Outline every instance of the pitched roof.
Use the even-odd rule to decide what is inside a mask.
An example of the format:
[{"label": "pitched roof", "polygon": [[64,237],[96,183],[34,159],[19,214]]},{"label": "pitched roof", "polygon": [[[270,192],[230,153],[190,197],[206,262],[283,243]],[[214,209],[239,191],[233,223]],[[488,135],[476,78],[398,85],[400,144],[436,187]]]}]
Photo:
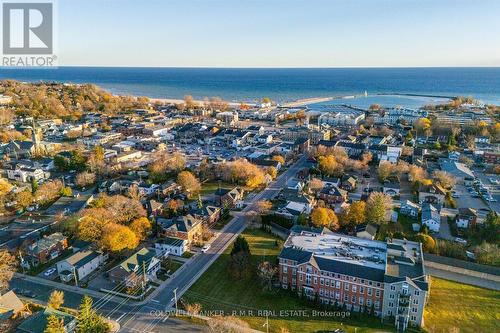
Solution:
[{"label": "pitched roof", "polygon": [[33,315],[21,323],[21,324],[16,328],[22,332],[35,333],[43,333],[47,325],[48,318],[50,315],[54,315],[60,319],[64,319],[64,325],[67,325],[76,318],[70,314],[60,311],[52,309],[47,307],[44,311],[41,311]]},{"label": "pitched roof", "polygon": [[29,251],[32,253],[39,253],[46,250],[50,249],[53,246],[65,240],[66,238],[62,233],[58,232],[59,233],[54,233],[50,235],[45,236],[31,245]]},{"label": "pitched roof", "polygon": [[9,291],[4,294],[0,296],[0,316],[3,316],[5,314],[9,315],[9,316],[18,312],[24,308],[24,304],[22,302],[14,292],[15,291]]},{"label": "pitched roof", "polygon": [[65,260],[65,261],[76,268],[82,267],[97,257],[101,255],[101,253],[95,251],[89,250],[83,250],[85,251],[80,251],[74,254]]},{"label": "pitched roof", "polygon": [[142,264],[148,265],[153,257],[155,257],[155,253],[144,247],[138,251],[125,260],[119,265],[114,269],[118,268],[124,270],[129,273],[133,272],[137,270],[142,270]]}]

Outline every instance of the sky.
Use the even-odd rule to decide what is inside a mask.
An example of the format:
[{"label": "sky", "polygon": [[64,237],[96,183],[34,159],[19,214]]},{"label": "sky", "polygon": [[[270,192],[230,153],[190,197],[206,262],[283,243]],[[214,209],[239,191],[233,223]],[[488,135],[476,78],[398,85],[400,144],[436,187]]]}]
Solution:
[{"label": "sky", "polygon": [[58,22],[58,49],[59,65],[76,66],[210,67],[369,67],[500,66],[500,0],[57,0]]}]

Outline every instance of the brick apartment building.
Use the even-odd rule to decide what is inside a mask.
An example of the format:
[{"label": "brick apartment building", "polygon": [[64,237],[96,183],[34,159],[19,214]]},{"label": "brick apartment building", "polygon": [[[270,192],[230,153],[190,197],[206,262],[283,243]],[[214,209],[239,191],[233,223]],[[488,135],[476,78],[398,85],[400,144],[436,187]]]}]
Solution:
[{"label": "brick apartment building", "polygon": [[394,239],[385,242],[369,240],[335,233],[325,229],[320,233],[305,231],[290,234],[279,257],[279,277],[282,288],[295,290],[311,298],[318,298],[322,303],[343,306],[352,311],[358,311],[362,309],[373,309],[375,315],[386,318],[392,318],[399,330],[404,330],[409,326],[423,326],[423,313],[429,289],[429,283],[424,269],[421,244],[416,242]]}]

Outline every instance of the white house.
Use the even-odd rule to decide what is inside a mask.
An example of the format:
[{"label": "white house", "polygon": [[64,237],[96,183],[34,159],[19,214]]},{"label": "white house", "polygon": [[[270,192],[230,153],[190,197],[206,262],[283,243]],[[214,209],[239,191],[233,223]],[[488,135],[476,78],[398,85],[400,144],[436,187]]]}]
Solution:
[{"label": "white house", "polygon": [[96,270],[104,264],[108,258],[108,255],[101,252],[94,251],[90,250],[83,250],[85,251],[80,251],[65,259],[57,263],[56,265],[58,273],[62,281],[68,282],[74,279],[75,273],[79,282]]},{"label": "white house", "polygon": [[439,212],[437,208],[431,204],[429,203],[424,203],[422,206],[422,217],[421,221],[422,225],[426,225],[429,229],[431,231],[435,232],[439,232],[440,228],[441,217]]},{"label": "white house", "polygon": [[182,255],[188,248],[188,244],[187,240],[171,237],[166,237],[159,240],[155,244],[156,257],[160,258],[164,258],[171,254],[178,256],[182,256]]}]

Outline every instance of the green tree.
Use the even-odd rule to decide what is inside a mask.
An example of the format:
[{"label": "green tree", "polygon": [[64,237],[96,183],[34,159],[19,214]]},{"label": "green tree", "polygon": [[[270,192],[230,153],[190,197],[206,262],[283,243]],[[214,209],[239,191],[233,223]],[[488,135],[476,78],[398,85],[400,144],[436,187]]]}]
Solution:
[{"label": "green tree", "polygon": [[44,331],[44,333],[66,333],[64,326],[64,322],[62,318],[61,319],[54,315],[50,315],[47,319],[47,325]]},{"label": "green tree", "polygon": [[31,188],[33,195],[36,192],[39,186],[38,181],[34,178],[32,178],[31,181]]},{"label": "green tree", "polygon": [[71,188],[66,186],[66,187],[61,188],[60,192],[61,196],[70,197],[72,196],[72,190]]},{"label": "green tree", "polygon": [[435,240],[430,236],[426,234],[422,233],[418,233],[415,237],[415,241],[422,243],[422,247],[425,252],[432,252],[435,250],[436,244]]},{"label": "green tree", "polygon": [[377,224],[382,224],[386,222],[386,218],[385,217],[388,209],[390,209],[392,204],[392,199],[387,195],[383,193],[379,192],[372,192],[369,197],[366,204],[366,217],[367,221]]},{"label": "green tree", "polygon": [[250,250],[249,245],[246,239],[242,236],[238,236],[233,245],[233,247],[231,251],[231,255],[241,252],[248,253],[246,254],[250,255]]},{"label": "green tree", "polygon": [[234,277],[240,279],[246,275],[249,271],[250,261],[250,249],[248,243],[244,237],[238,236],[235,242],[231,251],[231,260],[230,265],[231,271]]},{"label": "green tree", "polygon": [[103,318],[99,315],[96,312],[92,307],[93,301],[89,296],[84,296],[84,297],[80,306],[77,318],[76,333],[86,333],[90,332],[95,333],[106,333],[110,331],[109,324],[105,322]]}]

